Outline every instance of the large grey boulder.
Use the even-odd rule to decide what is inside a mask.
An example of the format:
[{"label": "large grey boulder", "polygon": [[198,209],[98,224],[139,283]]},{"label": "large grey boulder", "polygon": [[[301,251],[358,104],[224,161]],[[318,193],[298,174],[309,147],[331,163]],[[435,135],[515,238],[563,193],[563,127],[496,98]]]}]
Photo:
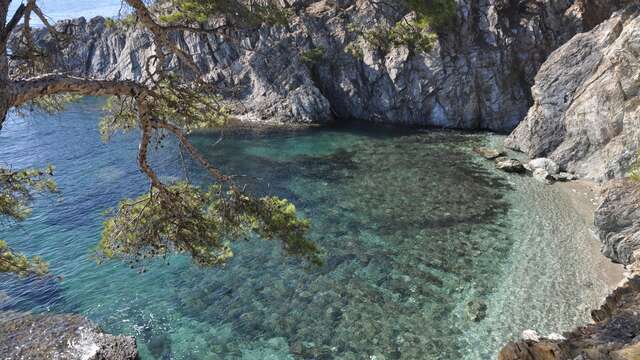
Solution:
[{"label": "large grey boulder", "polygon": [[597,209],[595,216],[595,224],[603,246],[602,250],[605,255],[617,262],[624,264],[630,264],[639,259],[635,259],[634,252],[640,249],[640,183],[630,179],[622,179],[609,182],[603,191],[601,203]]},{"label": "large grey boulder", "polygon": [[538,169],[544,169],[548,174],[552,175],[559,174],[560,170],[559,166],[553,160],[545,158],[539,158],[531,160],[528,164],[529,169],[533,172]]},{"label": "large grey boulder", "polygon": [[527,153],[531,158],[547,157],[558,163],[562,169],[588,179],[603,180],[624,175],[636,156],[640,137],[640,55],[640,10],[638,5],[631,5],[589,32],[577,35],[553,53],[542,66],[536,78],[533,90],[534,103],[525,119],[504,143],[507,147]]}]

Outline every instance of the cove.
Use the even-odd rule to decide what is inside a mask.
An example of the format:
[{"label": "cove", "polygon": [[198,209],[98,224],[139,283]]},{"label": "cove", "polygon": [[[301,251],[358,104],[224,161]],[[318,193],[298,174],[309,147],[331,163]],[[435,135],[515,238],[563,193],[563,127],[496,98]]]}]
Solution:
[{"label": "cove", "polygon": [[[235,243],[236,256],[224,269],[200,269],[181,256],[151,264],[143,274],[117,262],[99,266],[89,257],[101,231],[102,211],[145,190],[148,185],[136,167],[136,134],[119,135],[108,144],[101,144],[97,128],[102,100],[86,99],[57,115],[30,115],[25,119],[10,117],[0,135],[0,162],[17,167],[55,165],[61,196],[37,200],[32,217],[23,223],[1,225],[0,234],[20,251],[44,257],[62,281],[0,277],[0,310],[83,314],[111,333],[136,335],[142,359],[492,359],[505,341],[517,338],[522,330],[532,328],[543,334],[562,331],[588,321],[590,312],[611,286],[602,275],[607,262],[598,254],[589,221],[566,188],[544,186],[527,177],[500,173],[473,153],[473,147],[496,143],[501,138],[493,135],[440,131],[345,127],[285,131],[237,131],[225,134],[201,133],[191,138],[213,163],[254,192],[290,198],[313,223],[312,237],[326,251],[326,263],[320,268],[309,267],[297,259],[283,257],[277,243],[254,240]],[[154,154],[152,162],[166,180],[179,179],[184,173],[178,149],[170,142]],[[472,300],[487,304],[486,317],[477,323],[467,318],[467,304]],[[206,182],[204,174],[188,160],[184,167],[193,181]]]}]

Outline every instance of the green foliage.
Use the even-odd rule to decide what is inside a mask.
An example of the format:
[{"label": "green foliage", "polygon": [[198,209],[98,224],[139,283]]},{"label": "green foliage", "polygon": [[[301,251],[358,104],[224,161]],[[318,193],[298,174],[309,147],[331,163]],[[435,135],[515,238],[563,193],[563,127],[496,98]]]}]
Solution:
[{"label": "green foliage", "polygon": [[8,246],[6,242],[0,239],[0,273],[12,273],[20,276],[37,275],[45,275],[48,271],[48,267],[41,257],[33,257],[29,259],[24,255],[13,252]]},{"label": "green foliage", "polygon": [[380,24],[368,29],[361,30],[351,24],[350,31],[358,33],[364,41],[372,47],[380,50],[386,53],[393,47],[406,46],[413,52],[429,52],[433,47],[437,40],[436,31],[442,31],[452,24],[456,16],[457,6],[455,0],[407,0],[405,4],[415,15],[407,17],[400,20],[390,27],[385,25]]},{"label": "green foliage", "polygon": [[[14,171],[6,168],[0,168],[0,216],[20,221],[25,219],[30,213],[29,206],[33,199],[36,193],[48,192],[52,193],[57,191],[56,185],[51,177],[53,174],[53,169],[51,166],[44,170],[38,169],[26,169]],[[29,259],[24,255],[13,252],[4,241],[0,240],[0,272],[9,272],[24,276],[31,274],[36,274],[41,275],[47,273],[47,264],[40,258],[36,257]]]},{"label": "green foliage", "polygon": [[324,58],[326,50],[321,47],[317,47],[319,48],[313,48],[309,50],[305,51],[300,54],[300,57],[301,61],[308,65],[314,65],[320,63]]},{"label": "green foliage", "polygon": [[298,218],[295,207],[288,201],[270,197],[252,198],[235,191],[224,193],[220,185],[212,185],[206,191],[185,182],[180,182],[161,190],[153,189],[148,193],[136,199],[127,199],[121,202],[116,210],[111,210],[112,217],[105,221],[104,228],[98,250],[99,259],[119,258],[136,265],[146,259],[166,256],[172,253],[184,253],[190,255],[199,266],[212,266],[224,264],[234,255],[230,243],[235,239],[246,237],[254,233],[265,239],[280,239],[287,254],[304,256],[313,263],[320,263],[317,246],[306,238],[309,228],[309,222]]},{"label": "green foliage", "polygon": [[436,31],[442,31],[451,25],[456,16],[457,4],[455,0],[406,0],[407,5],[411,10],[416,12],[417,16],[416,25],[423,30],[430,28]]},{"label": "green foliage", "polygon": [[53,95],[43,96],[30,100],[18,108],[16,110],[18,114],[24,116],[26,112],[43,112],[48,114],[52,114],[63,111],[68,104],[78,101],[81,97],[81,96],[70,94],[57,94]]},{"label": "green foliage", "polygon": [[170,0],[169,11],[160,17],[161,21],[168,24],[193,23],[205,23],[213,16],[224,14],[231,16],[244,25],[255,26],[265,23],[265,24],[287,26],[292,13],[289,9],[283,9],[271,3],[253,5],[249,8],[240,2],[235,0],[217,0],[209,1],[187,0]]},{"label": "green foliage", "polygon": [[363,59],[364,57],[363,49],[362,49],[357,41],[355,41],[348,43],[345,47],[345,52],[358,59]]},{"label": "green foliage", "polygon": [[34,193],[38,193],[47,192],[52,193],[57,192],[56,182],[52,179],[53,171],[53,167],[50,166],[46,169],[26,169],[14,171],[13,170],[0,167],[0,216],[8,217],[17,220],[23,220],[30,214],[30,210],[29,206],[34,197]]},{"label": "green foliage", "polygon": [[395,46],[400,46],[404,45],[417,52],[429,52],[433,47],[437,40],[437,36],[434,32],[429,31],[427,27],[422,26],[420,22],[416,21],[407,21],[401,20],[395,24],[388,33],[389,42]]},{"label": "green foliage", "polygon": [[135,25],[136,21],[136,14],[129,14],[123,17],[113,18],[109,17],[105,19],[105,28],[110,29],[128,29]]},{"label": "green foliage", "polygon": [[[218,96],[210,95],[213,91],[203,88],[198,88],[191,84],[179,83],[175,77],[169,77],[159,83],[153,94],[148,100],[149,105],[154,119],[169,121],[179,126],[188,132],[196,129],[215,128],[222,126],[226,123],[229,117],[229,110],[222,105]],[[103,141],[108,141],[115,132],[127,132],[138,128],[138,111],[136,101],[131,97],[109,97],[103,109],[105,113],[101,120],[99,127]]]},{"label": "green foliage", "polygon": [[389,28],[383,25],[378,25],[369,30],[363,31],[361,34],[363,40],[372,47],[380,50],[386,53],[393,47],[406,46],[413,52],[429,52],[433,47],[437,39],[437,35],[429,30],[429,27],[423,26],[423,24],[416,20],[406,20],[404,19],[397,22],[393,27]]}]

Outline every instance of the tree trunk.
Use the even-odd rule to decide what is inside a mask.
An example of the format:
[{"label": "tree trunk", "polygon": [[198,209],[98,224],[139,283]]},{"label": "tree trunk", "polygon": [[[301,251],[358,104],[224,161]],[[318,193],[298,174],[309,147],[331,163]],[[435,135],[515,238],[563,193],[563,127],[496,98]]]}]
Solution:
[{"label": "tree trunk", "polygon": [[[7,55],[7,46],[6,41],[1,41],[0,44],[0,130],[2,129],[2,125],[6,117],[9,107],[9,99],[10,95],[9,82],[9,69]],[[8,2],[7,0],[0,0],[0,34],[4,33],[5,29],[4,28],[7,20]]]}]

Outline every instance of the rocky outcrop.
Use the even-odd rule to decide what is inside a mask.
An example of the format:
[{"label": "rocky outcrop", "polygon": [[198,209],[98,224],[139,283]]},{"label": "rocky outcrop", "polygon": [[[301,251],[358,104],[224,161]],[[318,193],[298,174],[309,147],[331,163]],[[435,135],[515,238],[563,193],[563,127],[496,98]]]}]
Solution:
[{"label": "rocky outcrop", "polygon": [[553,337],[522,340],[509,343],[500,351],[499,360],[630,360],[640,359],[640,255],[640,191],[640,182],[628,179],[621,179],[608,182],[602,193],[602,201],[595,214],[595,224],[599,237],[603,244],[602,250],[605,255],[617,262],[627,265],[632,276],[621,286],[608,296],[600,308],[592,311],[591,315],[594,323],[580,327],[563,335],[560,339]]},{"label": "rocky outcrop", "polygon": [[88,360],[134,360],[138,358],[136,343],[134,337],[116,336],[103,333],[84,317],[77,315],[52,315],[46,314],[38,315],[0,312],[0,352],[2,359],[17,359],[46,360],[50,359],[69,360],[83,359]]},{"label": "rocky outcrop", "polygon": [[[207,70],[208,78],[219,85],[220,92],[230,103],[236,115],[243,119],[321,123],[337,118],[407,124],[478,129],[511,130],[523,118],[532,102],[530,87],[539,68],[550,53],[577,33],[588,29],[611,14],[619,1],[591,0],[458,0],[458,15],[454,25],[440,33],[438,42],[429,53],[417,53],[404,46],[382,50],[367,43],[359,33],[397,22],[408,12],[400,7],[391,7],[364,0],[321,1],[295,0],[286,5],[294,12],[287,27],[273,26],[235,35],[241,39],[234,43],[221,36],[173,34],[179,44],[196,55],[198,63]],[[89,20],[79,19],[57,25],[76,35],[77,40],[60,62],[70,71],[103,77],[140,79],[145,76],[143,68],[153,52],[149,34],[139,29],[133,31],[110,25],[101,18]],[[315,56],[310,59],[303,55],[312,50]]]},{"label": "rocky outcrop", "polygon": [[548,157],[557,162],[561,168],[585,178],[603,180],[624,176],[636,157],[640,135],[640,18],[640,6],[633,5],[621,11],[589,32],[577,35],[553,53],[542,66],[536,77],[533,89],[534,104],[525,119],[504,143],[508,147],[525,152],[531,157]]},{"label": "rocky outcrop", "polygon": [[640,260],[640,256],[633,253],[640,250],[640,182],[628,179],[622,179],[609,182],[603,193],[603,199],[595,214],[595,222],[598,233],[603,245],[603,253],[614,261],[628,265]]},{"label": "rocky outcrop", "polygon": [[547,338],[523,340],[509,343],[502,349],[498,356],[498,360],[636,360],[640,358],[640,307],[640,277],[634,277],[613,292],[606,300],[601,308],[592,312],[593,324],[580,327],[564,335],[564,339],[551,339]]}]

